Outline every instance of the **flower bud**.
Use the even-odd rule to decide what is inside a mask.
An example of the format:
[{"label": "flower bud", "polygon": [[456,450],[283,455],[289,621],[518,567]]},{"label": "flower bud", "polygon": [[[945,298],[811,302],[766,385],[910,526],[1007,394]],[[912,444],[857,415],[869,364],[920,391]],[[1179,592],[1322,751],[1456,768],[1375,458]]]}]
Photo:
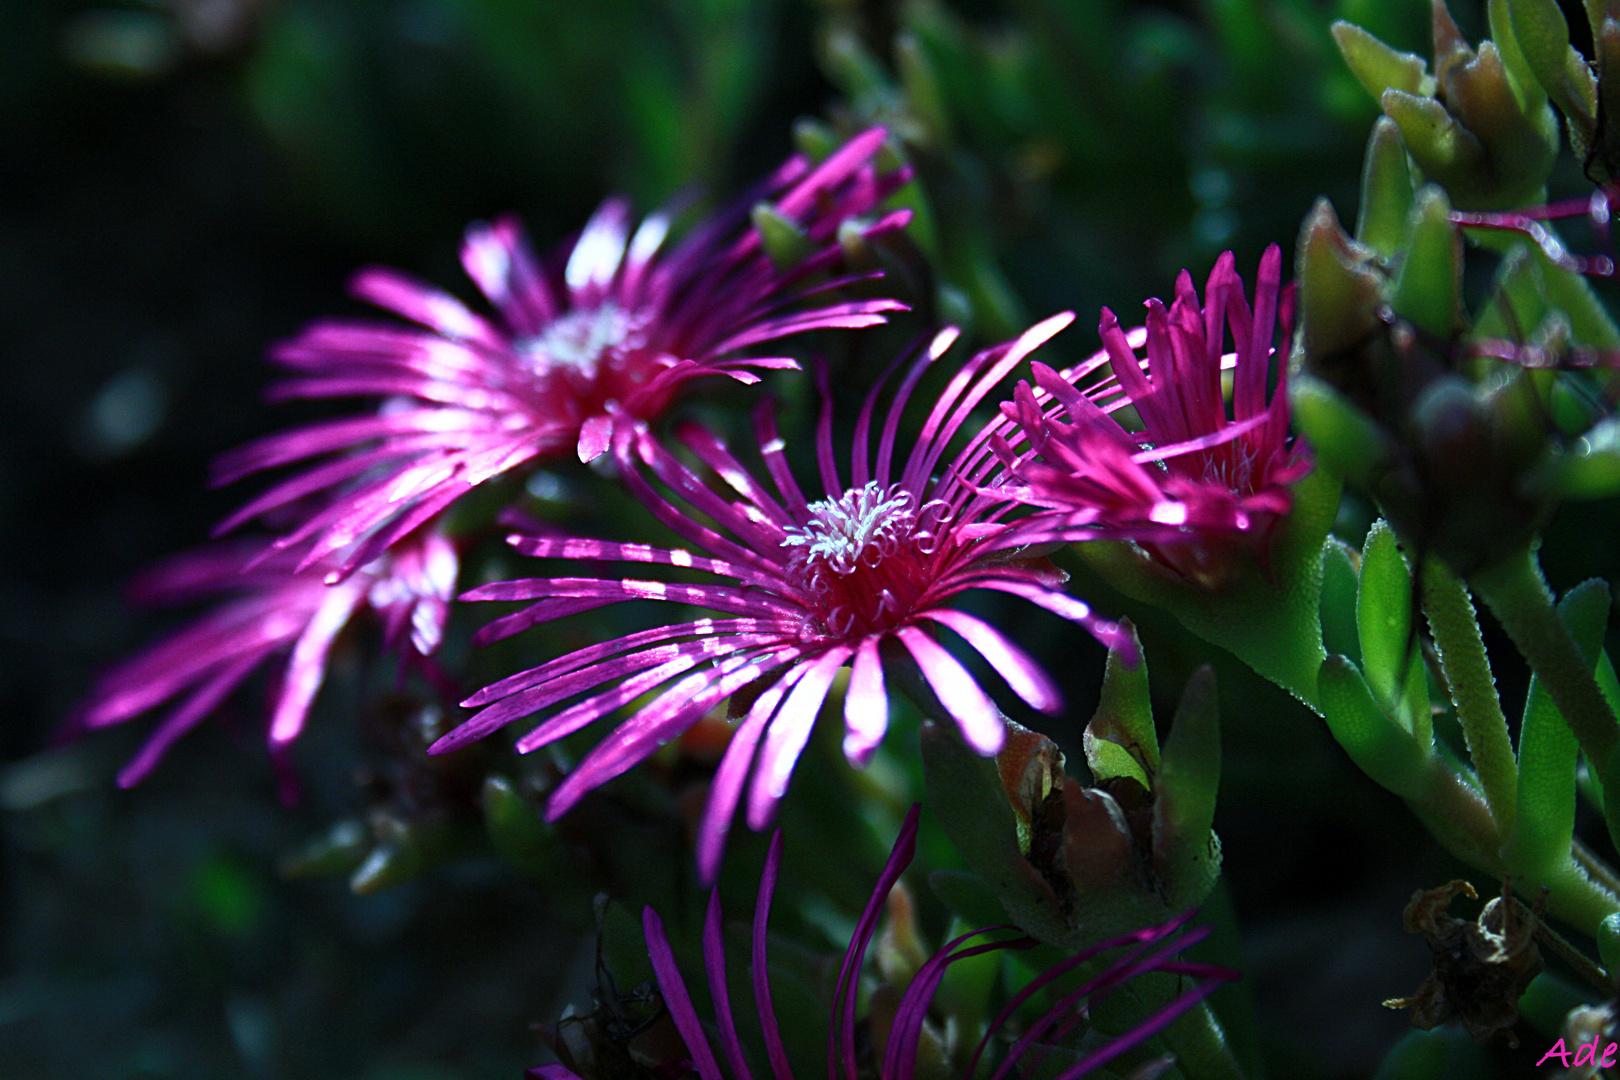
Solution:
[{"label": "flower bud", "polygon": [[[1463,244],[1444,192],[1431,184],[1415,193],[1399,244],[1388,244],[1388,219],[1373,215],[1377,252],[1344,235],[1330,206],[1321,202],[1304,225],[1299,256],[1301,334],[1290,391],[1295,420],[1323,465],[1374,497],[1408,550],[1441,557],[1460,575],[1468,576],[1529,545],[1561,497],[1606,494],[1620,489],[1620,446],[1587,373],[1565,369],[1577,353],[1571,337],[1602,338],[1602,330],[1559,275],[1519,248],[1504,258],[1493,301],[1472,333],[1462,302]],[[1369,155],[1388,152],[1388,137],[1376,134]]]},{"label": "flower bud", "polygon": [[1492,18],[1494,40],[1484,41],[1477,52],[1466,43],[1442,0],[1433,0],[1433,75],[1415,55],[1396,52],[1363,30],[1341,21],[1332,30],[1347,63],[1368,91],[1378,98],[1385,114],[1399,126],[1412,157],[1428,177],[1444,186],[1456,204],[1467,209],[1506,209],[1539,201],[1558,148],[1556,123],[1545,93],[1524,62],[1509,19]]},{"label": "flower bud", "polygon": [[1100,705],[1086,730],[1084,742],[1091,783],[1065,773],[1063,756],[1050,740],[1007,721],[1008,736],[991,774],[949,730],[929,725],[923,729],[923,754],[930,798],[954,845],[1015,920],[1030,934],[1063,948],[1076,948],[1202,903],[1215,883],[1220,867],[1220,843],[1211,828],[1220,769],[1219,725],[1213,673],[1203,668],[1190,679],[1161,757],[1150,710],[1145,664],[1123,659],[1141,648],[1128,622],[1110,655]]},{"label": "flower bud", "polygon": [[1373,252],[1346,235],[1330,202],[1320,198],[1303,222],[1298,253],[1300,339],[1308,370],[1333,365],[1337,357],[1353,357],[1382,330],[1379,316],[1384,278],[1374,263]]}]

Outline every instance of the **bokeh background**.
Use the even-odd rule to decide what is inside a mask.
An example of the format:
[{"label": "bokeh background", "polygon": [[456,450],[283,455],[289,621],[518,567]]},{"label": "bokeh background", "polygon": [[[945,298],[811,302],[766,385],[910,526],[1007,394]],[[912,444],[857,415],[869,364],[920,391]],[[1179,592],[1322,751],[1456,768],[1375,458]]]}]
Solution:
[{"label": "bokeh background", "polygon": [[[786,156],[805,117],[841,130],[883,121],[904,139],[930,202],[909,287],[920,305],[988,344],[1065,307],[1081,316],[1055,349],[1072,360],[1090,351],[1100,304],[1129,317],[1187,266],[1199,278],[1226,248],[1249,273],[1269,242],[1291,248],[1301,217],[1319,194],[1353,214],[1361,150],[1376,107],[1339,62],[1327,26],[1348,17],[1397,46],[1427,53],[1427,5],[1417,0],[1072,0],[759,0],[105,0],[8,0],[0,9],[0,719],[0,1070],[14,1078],[304,1077],[409,1080],[513,1076],[543,1059],[532,1023],[555,1020],[593,961],[576,916],[477,847],[411,882],[363,897],[338,880],[287,880],[277,870],[287,850],[364,806],[364,777],[387,756],[364,732],[364,665],[341,656],[297,756],[306,796],[291,809],[277,802],[251,694],[181,743],[148,783],[124,793],[111,782],[140,733],[120,730],[59,748],[52,737],[94,673],[175,622],[124,604],[122,582],[149,561],[197,542],[244,494],[206,488],[209,458],[320,409],[262,405],[265,347],[318,315],[361,313],[343,283],[363,263],[391,263],[469,297],[454,252],[465,223],[516,209],[544,248],[569,236],[604,196],[623,191],[644,211],[683,193],[711,203],[738,192]],[[1367,1076],[1406,1022],[1378,1002],[1412,991],[1428,967],[1426,949],[1398,925],[1407,896],[1462,872],[1433,847],[1397,800],[1362,779],[1306,711],[1228,663],[1220,665],[1227,759],[1218,819],[1259,1039],[1276,1077]],[[1556,527],[1546,555],[1556,587],[1614,569],[1612,513]],[[1152,615],[1143,620],[1157,690],[1168,702],[1209,651]],[[1072,748],[1094,695],[1100,651],[1073,661],[1075,716],[1044,728]],[[1526,1057],[1459,1044],[1459,1067],[1528,1076]],[[1478,6],[1458,3],[1455,16],[1473,40],[1484,30]],[[1368,515],[1352,503],[1342,529],[1359,543]],[[1104,610],[1124,610],[1100,583],[1078,582]],[[1568,163],[1557,180],[1570,193],[1585,183]],[[1523,674],[1500,665],[1510,697]]]}]

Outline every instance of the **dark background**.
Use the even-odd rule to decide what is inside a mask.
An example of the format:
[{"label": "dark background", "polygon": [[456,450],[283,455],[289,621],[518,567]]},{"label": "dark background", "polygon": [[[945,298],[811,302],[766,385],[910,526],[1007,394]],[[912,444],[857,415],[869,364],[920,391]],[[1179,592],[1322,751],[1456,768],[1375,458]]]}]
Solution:
[{"label": "dark background", "polygon": [[[140,736],[122,729],[56,750],[46,745],[94,673],[174,622],[123,603],[121,585],[141,565],[197,542],[245,493],[206,490],[206,461],[222,450],[321,410],[260,404],[266,346],[319,315],[360,312],[342,293],[347,275],[369,261],[401,266],[468,297],[454,252],[465,223],[515,208],[543,247],[565,238],[609,192],[627,192],[644,211],[683,189],[725,197],[782,160],[801,116],[849,124],[885,120],[908,137],[934,209],[941,280],[963,296],[984,344],[1062,307],[1081,313],[1059,350],[1083,356],[1099,304],[1127,313],[1230,246],[1247,273],[1272,241],[1290,251],[1298,221],[1319,193],[1352,215],[1362,144],[1375,107],[1339,64],[1325,27],[1343,14],[1402,47],[1425,51],[1425,4],[1274,2],[913,4],[460,0],[183,0],[145,5],[14,0],[0,7],[0,592],[0,1066],[10,1077],[512,1077],[541,1059],[530,1023],[555,1019],[590,958],[544,897],[487,856],[468,856],[376,897],[352,897],[340,881],[284,881],[276,864],[287,848],[361,806],[352,777],[370,753],[347,720],[360,710],[354,662],[340,660],[297,756],[308,794],[295,809],[277,803],[250,692],[179,745],[146,785],[121,793],[111,779]],[[1457,874],[1395,800],[1360,777],[1305,710],[1227,664],[1221,668],[1228,746],[1219,829],[1275,1076],[1364,1076],[1405,1024],[1377,1002],[1413,990],[1428,966],[1424,947],[1398,930],[1405,897]],[[1555,586],[1612,569],[1612,514],[1555,530],[1548,557]],[[1209,651],[1150,617],[1143,628],[1165,698]],[[934,60],[938,111],[921,107],[893,82],[908,41]],[[1358,542],[1366,511],[1350,510],[1344,533]],[[1479,11],[1456,12],[1477,39]]]}]

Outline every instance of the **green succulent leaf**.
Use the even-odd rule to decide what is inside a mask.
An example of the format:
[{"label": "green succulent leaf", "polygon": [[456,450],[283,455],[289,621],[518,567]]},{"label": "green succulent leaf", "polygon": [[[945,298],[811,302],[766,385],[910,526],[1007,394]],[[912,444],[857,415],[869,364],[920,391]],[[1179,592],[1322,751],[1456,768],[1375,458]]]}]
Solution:
[{"label": "green succulent leaf", "polygon": [[[1517,871],[1534,876],[1550,874],[1569,860],[1575,815],[1578,745],[1575,736],[1558,711],[1543,681],[1532,676],[1520,729],[1518,753],[1519,773],[1516,822],[1505,854]],[[1585,655],[1596,655],[1601,650],[1610,593],[1604,581],[1592,579],[1571,590],[1558,604],[1559,613]]]},{"label": "green succulent leaf", "polygon": [[1342,654],[1358,662],[1361,658],[1359,630],[1356,621],[1356,598],[1359,587],[1359,573],[1360,553],[1348,544],[1331,536],[1324,545],[1322,553],[1323,580],[1320,605],[1324,647],[1329,654]]},{"label": "green succulent leaf", "polygon": [[[1426,679],[1412,631],[1412,579],[1394,533],[1386,521],[1375,522],[1364,545],[1356,610],[1362,656],[1367,681],[1385,710],[1400,719],[1414,738],[1423,743],[1428,735]],[[1425,684],[1422,695],[1417,684]]]},{"label": "green succulent leaf", "polygon": [[1083,733],[1083,744],[1089,768],[1098,780],[1124,775],[1137,779],[1147,791],[1153,789],[1152,776],[1160,770],[1160,753],[1152,714],[1147,665],[1134,625],[1127,619],[1121,619],[1119,627],[1128,641],[1128,649],[1117,646],[1109,649],[1098,707]]},{"label": "green succulent leaf", "polygon": [[1290,380],[1289,392],[1295,424],[1311,443],[1319,465],[1363,487],[1371,486],[1376,477],[1390,466],[1396,456],[1396,447],[1392,439],[1373,418],[1323,380],[1301,372]]},{"label": "green succulent leaf", "polygon": [[1433,94],[1434,82],[1427,72],[1427,64],[1421,56],[1393,49],[1359,26],[1339,20],[1332,25],[1331,32],[1346,63],[1364,88],[1377,100],[1390,87],[1414,95]]},{"label": "green succulent leaf", "polygon": [[1393,260],[1400,252],[1414,197],[1414,185],[1406,147],[1398,124],[1386,116],[1375,121],[1363,161],[1360,208],[1357,221],[1356,239],[1387,261]]},{"label": "green succulent leaf", "polygon": [[754,205],[751,214],[752,221],[761,239],[761,243],[772,262],[780,270],[789,270],[803,262],[813,252],[814,246],[801,228],[765,201]]},{"label": "green succulent leaf", "polygon": [[1544,90],[1564,115],[1578,156],[1584,157],[1596,130],[1597,99],[1596,80],[1580,55],[1570,44],[1568,25],[1556,0],[1506,0],[1514,38],[1527,64]]},{"label": "green succulent leaf", "polygon": [[1593,428],[1560,457],[1551,487],[1553,494],[1565,498],[1600,498],[1620,492],[1620,419],[1609,418]]},{"label": "green succulent leaf", "polygon": [[1411,798],[1418,795],[1426,763],[1433,747],[1420,744],[1380,707],[1359,668],[1346,657],[1337,654],[1324,661],[1319,676],[1319,694],[1323,714],[1335,738],[1361,770],[1384,787],[1402,797]]},{"label": "green succulent leaf", "polygon": [[[1441,340],[1451,340],[1464,325],[1462,303],[1462,237],[1450,218],[1451,206],[1444,192],[1435,185],[1427,185],[1418,192],[1410,218],[1405,257],[1395,279],[1389,300],[1394,311],[1423,331]],[[1411,133],[1402,125],[1409,144],[1413,143]]]},{"label": "green succulent leaf", "polygon": [[1037,877],[1019,849],[1017,817],[1007,799],[995,759],[980,757],[967,746],[956,731],[926,722],[919,732],[928,803],[961,857],[995,894],[1009,917],[1032,935],[1049,942],[1066,940],[1070,932],[1054,893]]},{"label": "green succulent leaf", "polygon": [[1221,769],[1221,752],[1218,698],[1213,670],[1206,665],[1198,669],[1187,683],[1166,742],[1163,768],[1155,794],[1153,813],[1153,842],[1161,878],[1176,890],[1173,907],[1202,903],[1219,871],[1220,846],[1212,831]]}]

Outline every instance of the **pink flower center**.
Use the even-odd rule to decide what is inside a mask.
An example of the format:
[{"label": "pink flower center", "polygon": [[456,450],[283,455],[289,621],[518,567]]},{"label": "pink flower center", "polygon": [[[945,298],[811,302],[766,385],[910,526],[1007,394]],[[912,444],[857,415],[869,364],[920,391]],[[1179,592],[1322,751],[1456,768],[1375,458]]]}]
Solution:
[{"label": "pink flower center", "polygon": [[837,636],[859,635],[891,629],[903,622],[932,581],[933,535],[921,526],[920,515],[912,509],[913,498],[908,492],[886,492],[875,482],[846,491],[842,496],[809,504],[810,519],[802,526],[789,528],[782,546],[790,548],[789,578],[807,594],[821,630]]},{"label": "pink flower center", "polygon": [[678,360],[655,342],[648,329],[655,316],[643,309],[626,308],[610,299],[593,306],[579,308],[559,315],[536,334],[513,341],[514,349],[528,364],[531,383],[527,390],[537,412],[546,416],[565,415],[577,423],[601,413],[613,403],[642,418],[653,416],[669,402],[669,390],[647,397],[642,388]]}]

